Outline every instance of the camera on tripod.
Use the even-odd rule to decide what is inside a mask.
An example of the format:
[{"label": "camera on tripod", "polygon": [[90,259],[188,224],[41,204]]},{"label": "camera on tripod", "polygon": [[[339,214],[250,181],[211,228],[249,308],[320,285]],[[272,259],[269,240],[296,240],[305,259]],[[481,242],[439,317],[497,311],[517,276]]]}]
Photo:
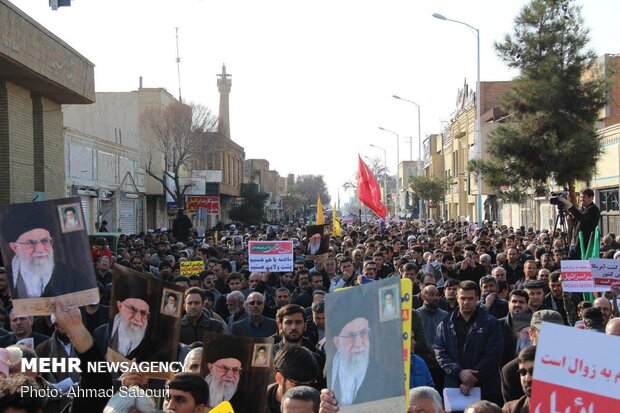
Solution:
[{"label": "camera on tripod", "polygon": [[551,195],[549,199],[549,203],[552,205],[556,205],[558,209],[562,209],[566,206],[559,199],[559,198],[563,198],[567,199],[568,197],[568,191],[566,190],[562,190],[564,191],[551,192]]}]

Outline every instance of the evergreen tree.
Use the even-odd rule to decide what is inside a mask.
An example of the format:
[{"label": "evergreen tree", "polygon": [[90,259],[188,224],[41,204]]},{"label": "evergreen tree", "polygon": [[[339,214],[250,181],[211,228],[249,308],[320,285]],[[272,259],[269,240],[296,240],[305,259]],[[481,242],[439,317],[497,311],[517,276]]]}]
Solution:
[{"label": "evergreen tree", "polygon": [[492,187],[510,185],[519,189],[530,188],[540,194],[547,187],[549,178],[553,177],[557,184],[568,188],[574,200],[575,180],[590,180],[603,149],[595,128],[595,122],[606,101],[606,94],[610,86],[609,78],[598,72],[594,52],[586,48],[589,38],[581,14],[581,8],[571,0],[533,0],[524,7],[516,19],[513,33],[506,35],[503,41],[495,45],[498,55],[509,67],[519,69],[521,74],[513,81],[511,90],[505,95],[502,104],[508,114],[507,122],[502,124],[489,136],[488,151],[492,157],[491,161],[477,161],[472,163],[474,169],[481,173]]},{"label": "evergreen tree", "polygon": [[232,208],[229,214],[230,218],[235,221],[241,222],[248,225],[257,225],[262,223],[264,218],[265,213],[264,209],[266,200],[269,198],[269,194],[257,191],[258,185],[248,185],[246,186],[242,186],[241,193],[242,203],[236,207]]}]

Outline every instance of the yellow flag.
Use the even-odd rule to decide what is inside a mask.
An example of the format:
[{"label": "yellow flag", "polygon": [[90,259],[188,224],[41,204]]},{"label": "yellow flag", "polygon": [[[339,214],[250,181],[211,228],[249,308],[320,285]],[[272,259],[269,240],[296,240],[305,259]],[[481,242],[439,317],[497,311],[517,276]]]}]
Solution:
[{"label": "yellow flag", "polygon": [[335,206],[332,210],[332,234],[337,237],[341,236],[341,229],[340,222],[337,216],[336,210]]},{"label": "yellow flag", "polygon": [[324,214],[320,196],[321,195],[317,194],[317,206],[316,221],[316,225],[321,225],[325,224]]}]

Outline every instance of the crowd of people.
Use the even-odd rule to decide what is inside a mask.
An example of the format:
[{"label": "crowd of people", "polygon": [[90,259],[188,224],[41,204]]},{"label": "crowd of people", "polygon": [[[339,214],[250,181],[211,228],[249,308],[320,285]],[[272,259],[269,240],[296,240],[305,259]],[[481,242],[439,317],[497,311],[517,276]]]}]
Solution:
[{"label": "crowd of people", "polygon": [[[479,386],[482,400],[467,408],[466,412],[528,412],[536,345],[543,321],[620,336],[616,286],[594,298],[562,290],[561,262],[571,256],[571,239],[559,230],[536,230],[524,227],[514,228],[488,222],[478,226],[461,220],[391,223],[367,223],[344,226],[341,236],[331,236],[327,255],[310,259],[303,255],[308,241],[304,228],[290,222],[260,227],[231,225],[208,232],[200,239],[184,219],[184,230],[120,236],[116,250],[111,250],[103,237],[94,241],[92,256],[101,297],[100,303],[75,310],[57,309],[53,317],[28,317],[12,312],[6,271],[0,267],[0,346],[4,348],[20,347],[23,358],[46,357],[79,357],[86,360],[103,360],[104,349],[97,345],[97,329],[108,325],[113,266],[120,265],[184,287],[178,358],[184,369],[163,385],[135,371],[114,377],[108,374],[81,374],[24,372],[10,362],[7,350],[0,351],[0,375],[5,375],[0,388],[0,412],[8,405],[12,412],[59,411],[156,412],[156,402],[144,391],[163,386],[169,390],[163,400],[164,412],[195,412],[233,398],[242,368],[213,361],[208,379],[198,376],[203,354],[203,338],[206,331],[242,336],[275,338],[272,355],[257,353],[258,363],[270,363],[271,373],[265,412],[337,412],[339,403],[324,374],[326,342],[336,337],[326,337],[325,297],[336,289],[390,277],[409,278],[413,283],[412,346],[409,412],[443,412],[443,388],[457,388],[466,395]],[[294,241],[294,271],[281,273],[249,272],[247,241],[268,239]],[[59,389],[70,378],[69,384],[95,388],[136,388],[134,395],[86,400],[61,396],[46,399],[18,397],[20,385]],[[606,234],[602,239],[600,251],[604,257],[620,259],[620,235]],[[353,333],[342,332],[337,336],[362,347],[369,332],[361,327]],[[190,276],[181,275],[181,262],[202,260],[204,271]],[[362,383],[343,383],[338,390],[348,401],[354,398]],[[168,311],[176,311],[176,297],[171,298]],[[242,246],[232,239],[242,235]]]}]

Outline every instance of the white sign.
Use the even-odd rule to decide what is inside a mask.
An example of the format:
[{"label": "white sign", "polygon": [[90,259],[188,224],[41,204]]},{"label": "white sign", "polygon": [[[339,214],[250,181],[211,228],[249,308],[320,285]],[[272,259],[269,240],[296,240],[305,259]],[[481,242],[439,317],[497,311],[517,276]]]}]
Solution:
[{"label": "white sign", "polygon": [[193,176],[203,178],[205,182],[212,183],[221,183],[222,181],[223,174],[221,170],[193,170],[192,173]]},{"label": "white sign", "polygon": [[620,260],[608,259],[589,259],[594,281],[594,285],[599,286],[606,286],[608,290],[613,286],[620,285]]},{"label": "white sign", "polygon": [[540,335],[536,352],[530,408],[532,412],[572,412],[576,413],[615,412],[620,411],[620,393],[618,389],[620,381],[620,358],[612,356],[618,352],[618,337],[605,335],[597,332],[578,329],[551,323],[542,323]]},{"label": "white sign", "polygon": [[248,246],[249,258],[249,271],[254,272],[289,272],[294,270],[293,261],[293,241],[250,241]]},{"label": "white sign", "polygon": [[590,261],[586,260],[561,260],[562,282],[562,287],[565,292],[593,292],[606,291],[610,288],[595,286],[594,283]]}]

